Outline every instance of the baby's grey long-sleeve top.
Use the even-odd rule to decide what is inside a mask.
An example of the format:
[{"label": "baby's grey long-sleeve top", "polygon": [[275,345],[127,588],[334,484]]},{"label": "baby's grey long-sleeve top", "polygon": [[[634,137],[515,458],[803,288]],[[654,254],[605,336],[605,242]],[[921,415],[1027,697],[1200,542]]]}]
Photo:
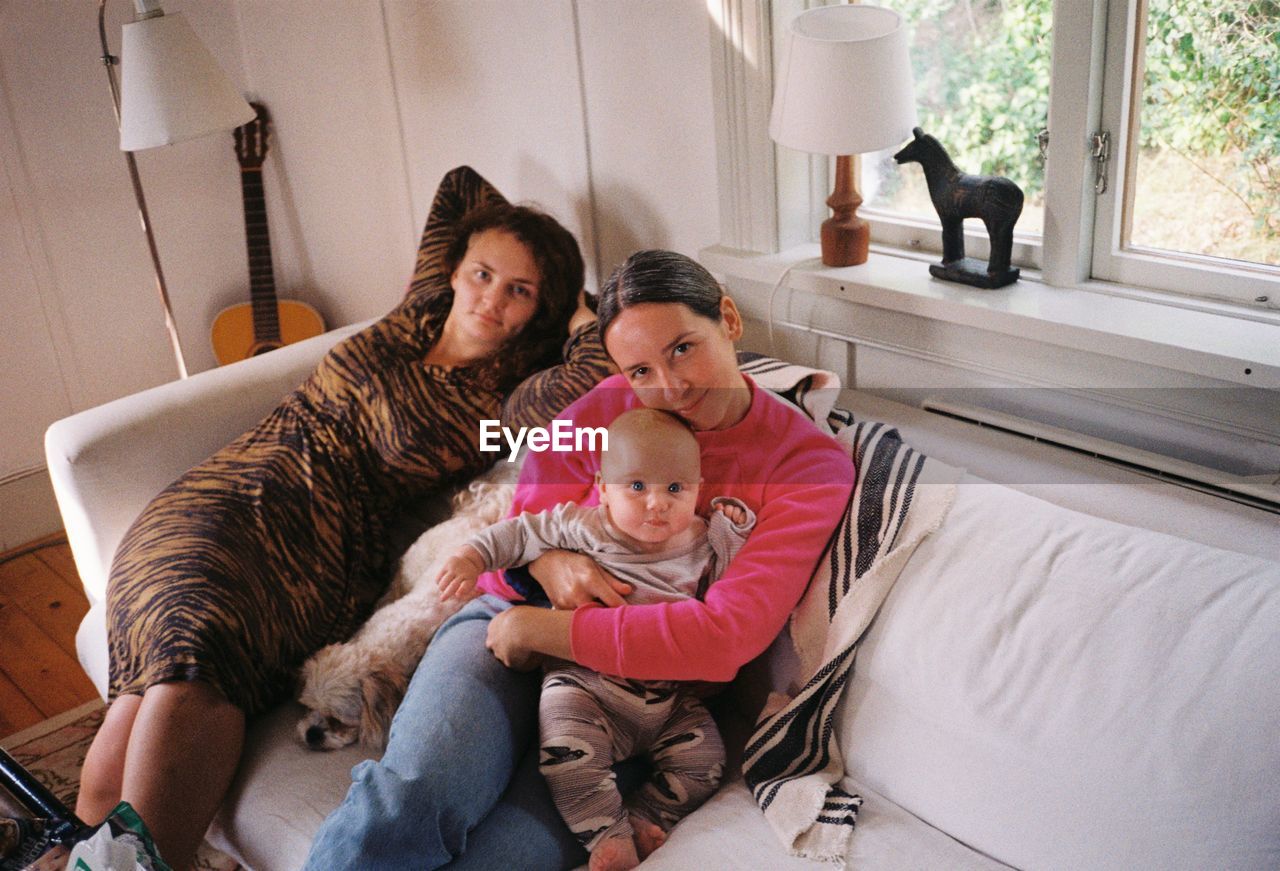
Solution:
[{"label": "baby's grey long-sleeve top", "polygon": [[679,600],[703,594],[705,587],[718,578],[745,541],[757,518],[743,502],[729,497],[715,497],[710,504],[734,504],[747,514],[743,524],[735,524],[720,511],[713,511],[710,521],[694,518],[704,532],[685,545],[655,552],[637,552],[614,533],[603,506],[584,507],[574,503],[563,503],[548,511],[522,514],[493,525],[471,537],[466,543],[478,550],[488,572],[527,564],[549,550],[563,549],[580,552],[594,559],[603,569],[633,586],[633,592],[625,598],[629,604],[647,604]]}]

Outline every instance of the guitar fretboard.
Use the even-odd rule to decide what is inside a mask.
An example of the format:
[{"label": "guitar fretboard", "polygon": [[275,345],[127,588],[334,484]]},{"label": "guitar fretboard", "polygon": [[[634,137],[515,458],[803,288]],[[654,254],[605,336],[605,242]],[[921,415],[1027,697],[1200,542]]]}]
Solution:
[{"label": "guitar fretboard", "polygon": [[260,167],[242,167],[241,174],[250,283],[250,290],[254,336],[258,342],[280,342],[279,317],[274,278],[262,171]]}]

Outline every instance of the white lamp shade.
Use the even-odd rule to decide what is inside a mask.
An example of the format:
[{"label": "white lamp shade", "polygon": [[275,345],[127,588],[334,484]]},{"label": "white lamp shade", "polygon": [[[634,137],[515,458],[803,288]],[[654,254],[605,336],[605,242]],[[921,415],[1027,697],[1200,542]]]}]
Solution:
[{"label": "white lamp shade", "polygon": [[173,143],[240,126],[255,118],[255,112],[239,93],[183,17],[175,13],[124,24],[122,44],[121,150],[134,151]]},{"label": "white lamp shade", "polygon": [[868,5],[844,5],[813,8],[795,17],[787,31],[771,115],[770,136],[779,144],[805,152],[832,155],[851,155],[881,150],[907,139],[916,123],[913,79],[910,66],[908,34],[900,16],[891,10]]}]

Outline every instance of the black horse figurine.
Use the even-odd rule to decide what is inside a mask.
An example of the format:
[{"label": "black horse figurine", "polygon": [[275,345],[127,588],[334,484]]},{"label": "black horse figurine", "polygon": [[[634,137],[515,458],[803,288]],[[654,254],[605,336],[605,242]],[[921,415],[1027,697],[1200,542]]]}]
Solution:
[{"label": "black horse figurine", "polygon": [[[930,273],[936,277],[984,288],[998,288],[1018,280],[1019,268],[1010,268],[1014,226],[1021,213],[1024,197],[1020,188],[1009,179],[997,176],[977,176],[960,172],[938,140],[916,127],[913,131],[913,140],[893,156],[897,163],[918,162],[923,167],[930,197],[942,223],[943,263],[930,265]],[[963,220],[970,217],[980,218],[985,224],[990,241],[990,258],[987,263],[964,256]]]}]

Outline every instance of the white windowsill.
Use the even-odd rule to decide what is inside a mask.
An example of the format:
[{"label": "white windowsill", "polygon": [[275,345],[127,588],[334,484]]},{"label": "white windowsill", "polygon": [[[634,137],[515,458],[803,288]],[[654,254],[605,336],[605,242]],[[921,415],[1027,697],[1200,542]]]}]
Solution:
[{"label": "white windowsill", "polygon": [[701,250],[699,258],[712,272],[772,286],[788,267],[792,269],[786,285],[791,289],[835,297],[861,304],[953,324],[963,325],[1260,388],[1280,389],[1280,315],[1226,304],[1166,302],[1154,294],[1121,292],[1100,284],[1076,288],[1053,288],[1040,282],[1036,273],[1024,269],[1020,281],[998,290],[984,290],[935,279],[927,272],[930,258],[918,259],[873,249],[867,264],[833,269],[822,265],[818,245],[809,243],[775,254],[757,254],[716,246]]}]

